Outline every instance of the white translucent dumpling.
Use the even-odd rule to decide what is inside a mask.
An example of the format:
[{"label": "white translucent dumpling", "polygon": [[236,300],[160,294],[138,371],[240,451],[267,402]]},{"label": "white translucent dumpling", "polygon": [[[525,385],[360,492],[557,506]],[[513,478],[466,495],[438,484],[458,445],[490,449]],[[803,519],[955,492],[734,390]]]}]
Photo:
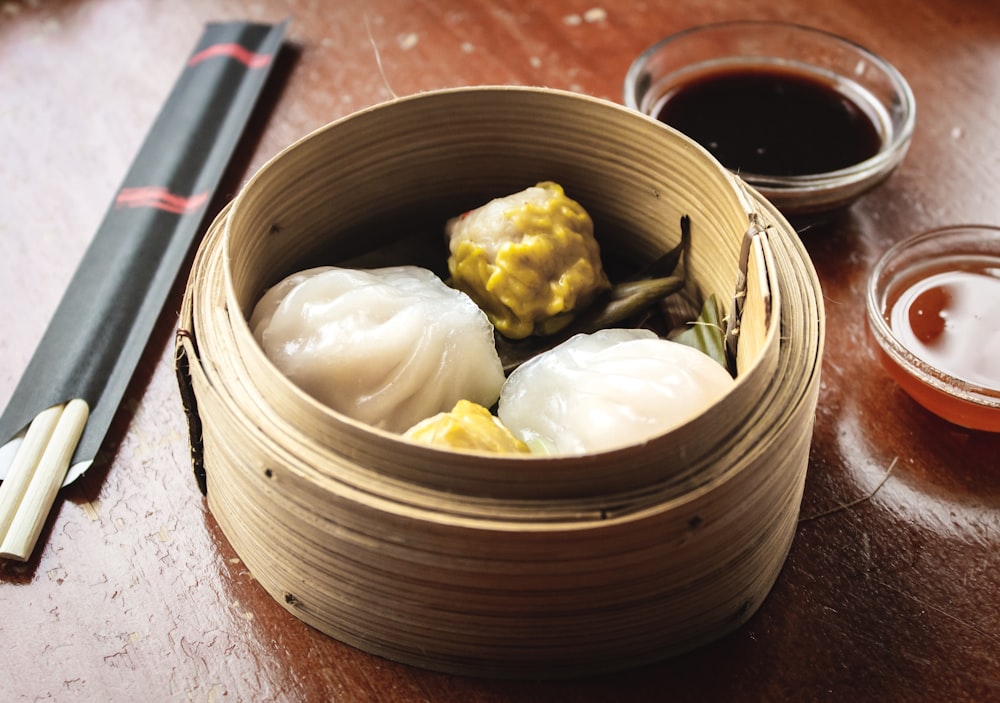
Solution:
[{"label": "white translucent dumpling", "polygon": [[270,289],[257,304],[249,322],[254,335],[269,359],[295,384],[323,403],[357,420],[394,432],[402,432],[419,421],[452,408],[458,400],[465,399],[489,407],[496,401],[505,376],[494,343],[493,328],[484,314],[467,295],[449,287],[431,271],[412,265],[368,270],[322,267],[293,274]]},{"label": "white translucent dumpling", "polygon": [[580,454],[607,450],[645,441],[684,423],[707,408],[728,391],[734,382],[729,373],[717,362],[693,347],[659,338],[652,331],[632,329],[607,329],[588,335],[578,335],[523,364],[511,374],[500,395],[498,414],[502,422],[536,452],[551,454]]}]

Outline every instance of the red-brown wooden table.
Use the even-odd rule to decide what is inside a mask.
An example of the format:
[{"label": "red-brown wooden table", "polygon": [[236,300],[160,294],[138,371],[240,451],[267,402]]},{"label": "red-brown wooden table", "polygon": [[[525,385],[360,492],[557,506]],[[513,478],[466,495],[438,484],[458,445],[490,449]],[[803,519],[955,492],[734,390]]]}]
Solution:
[{"label": "red-brown wooden table", "polygon": [[993,0],[785,0],[669,0],[518,3],[513,0],[185,1],[149,3],[134,0],[6,0],[0,10],[0,401],[8,399],[73,271],[205,22],[219,20],[291,21],[289,50],[266,97],[268,113],[255,121],[223,188],[227,200],[247,177],[285,145],[336,118],[396,95],[450,86],[491,83],[545,85],[617,100],[630,60],[656,39],[694,24],[733,18],[772,18],[810,24],[848,36],[888,57],[908,77],[918,101],[917,129],[909,156],[893,177],[843,216],[801,232],[824,287],[828,328],[821,394],[800,526],[785,568],[766,603],[747,625],[723,640],[677,659],[597,679],[556,682],[507,682],[469,679],[415,669],[356,651],[304,626],[264,593],[223,538],[192,479],[186,430],[172,366],[174,329],[181,288],[170,297],[96,465],[85,477],[61,493],[31,561],[0,563],[0,700],[5,701],[600,701],[1000,701],[1000,437],[951,427],[914,404],[881,370],[866,343],[863,295],[867,274],[880,253],[900,238],[931,227],[964,222],[1000,223],[1000,9]]}]

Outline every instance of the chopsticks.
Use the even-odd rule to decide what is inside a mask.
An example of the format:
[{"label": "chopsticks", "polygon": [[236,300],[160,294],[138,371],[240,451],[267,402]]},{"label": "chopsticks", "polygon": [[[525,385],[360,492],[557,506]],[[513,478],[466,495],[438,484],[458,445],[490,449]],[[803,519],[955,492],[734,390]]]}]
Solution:
[{"label": "chopsticks", "polygon": [[89,405],[82,399],[73,399],[67,403],[53,406],[39,413],[30,424],[15,454],[6,478],[0,486],[0,557],[26,561],[32,552],[66,474],[89,415]]}]

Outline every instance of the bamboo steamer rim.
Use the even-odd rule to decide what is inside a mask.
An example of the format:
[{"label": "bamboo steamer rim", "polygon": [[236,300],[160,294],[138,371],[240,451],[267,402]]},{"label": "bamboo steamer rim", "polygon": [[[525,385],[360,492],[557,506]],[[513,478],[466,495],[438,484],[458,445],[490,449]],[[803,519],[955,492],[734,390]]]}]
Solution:
[{"label": "bamboo steamer rim", "polygon": [[[333,470],[299,476],[305,496],[314,489],[344,495],[382,511],[467,528],[508,531],[554,531],[604,528],[616,521],[641,520],[651,512],[683,511],[684,506],[708,496],[745,466],[746,461],[738,461],[708,476],[696,475],[697,480],[640,487],[637,491],[583,497],[569,493],[561,499],[517,500],[448,493],[444,501],[439,490],[426,490],[409,482],[377,481],[362,466],[338,462]],[[803,379],[796,395],[789,395],[784,405],[776,402],[758,402],[760,425],[777,431],[793,419],[801,406],[816,401],[811,396],[819,375],[818,356],[805,356],[786,349],[781,355],[784,370]],[[796,320],[791,339],[805,339],[815,350],[822,349],[824,329],[821,318],[813,323],[793,314],[786,310],[786,316]],[[754,459],[767,444],[755,441],[758,436],[748,432],[739,445],[727,446],[728,451],[744,459]],[[203,256],[206,262],[221,262],[222,258],[214,255],[223,233],[225,211],[209,232]],[[810,263],[804,280],[792,282],[805,287],[794,291],[793,300],[806,296],[806,304],[821,305]],[[763,401],[774,400],[778,384],[772,384],[759,399]],[[788,252],[782,251],[782,267],[792,266]],[[806,257],[797,239],[797,245],[791,256]],[[216,263],[216,284],[221,279]],[[782,268],[773,261],[772,268]],[[255,426],[244,431],[260,430]]]}]

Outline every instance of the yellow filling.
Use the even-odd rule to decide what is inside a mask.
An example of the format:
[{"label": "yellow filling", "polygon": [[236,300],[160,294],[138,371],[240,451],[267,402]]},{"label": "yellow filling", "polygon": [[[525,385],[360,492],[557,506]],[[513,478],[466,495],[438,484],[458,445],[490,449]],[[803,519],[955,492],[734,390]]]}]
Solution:
[{"label": "yellow filling", "polygon": [[403,436],[408,439],[425,444],[446,448],[485,451],[499,453],[526,453],[530,451],[527,445],[511,433],[489,410],[478,404],[465,400],[459,400],[450,412],[440,413],[413,426]]},{"label": "yellow filling", "polygon": [[566,196],[561,186],[550,181],[537,184],[551,194],[543,203],[529,202],[505,211],[504,216],[522,236],[502,243],[493,259],[486,250],[472,241],[460,240],[454,248],[448,263],[454,285],[467,293],[484,309],[498,331],[509,338],[520,339],[535,333],[547,334],[555,331],[569,320],[569,314],[589,303],[600,290],[610,287],[603,269],[590,215],[577,203]]}]

